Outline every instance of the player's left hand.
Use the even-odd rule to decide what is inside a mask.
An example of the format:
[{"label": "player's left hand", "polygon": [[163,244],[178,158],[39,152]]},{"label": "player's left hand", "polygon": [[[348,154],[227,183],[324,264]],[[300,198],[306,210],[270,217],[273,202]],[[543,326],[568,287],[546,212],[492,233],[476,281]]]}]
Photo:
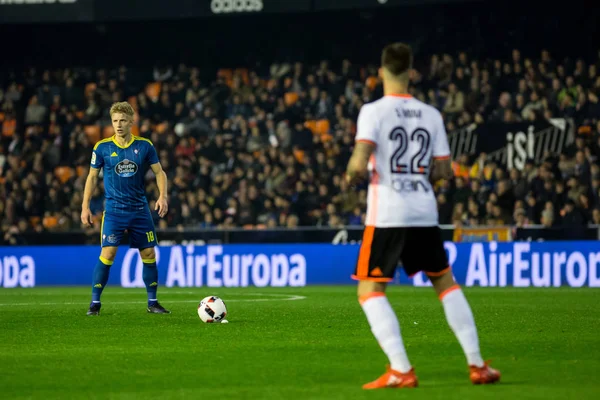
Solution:
[{"label": "player's left hand", "polygon": [[160,198],[156,201],[155,210],[158,210],[158,214],[161,218],[165,216],[167,214],[168,210],[168,204],[166,199],[164,198]]},{"label": "player's left hand", "polygon": [[353,184],[354,178],[352,175],[347,172],[346,172],[344,176],[344,178],[348,184]]},{"label": "player's left hand", "polygon": [[352,187],[356,186],[363,178],[362,174],[356,173],[349,173],[347,171],[344,177],[347,183]]}]

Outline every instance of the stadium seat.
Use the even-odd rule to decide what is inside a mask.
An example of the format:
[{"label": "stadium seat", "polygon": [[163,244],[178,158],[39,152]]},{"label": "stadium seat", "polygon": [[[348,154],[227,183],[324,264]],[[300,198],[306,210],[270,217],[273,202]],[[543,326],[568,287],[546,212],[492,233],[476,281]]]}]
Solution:
[{"label": "stadium seat", "polygon": [[30,226],[34,227],[40,224],[41,220],[41,217],[37,216],[32,216],[28,218],[30,219],[29,220]]},{"label": "stadium seat", "polygon": [[317,121],[313,119],[311,119],[304,122],[304,126],[309,129],[313,134],[314,136],[317,132]]},{"label": "stadium seat", "polygon": [[333,140],[333,136],[329,134],[324,134],[320,136],[321,142],[324,143],[329,142]]},{"label": "stadium seat", "polygon": [[374,90],[377,85],[378,81],[377,77],[373,76],[369,76],[366,80],[366,85],[370,91]]},{"label": "stadium seat", "polygon": [[6,119],[2,124],[2,136],[7,137],[11,137],[15,134],[16,130],[16,120],[14,119]]},{"label": "stadium seat", "polygon": [[94,144],[100,140],[101,136],[101,134],[100,127],[95,125],[88,125],[84,127],[84,131],[89,140],[91,144]]},{"label": "stadium seat", "polygon": [[294,150],[293,153],[295,158],[298,162],[299,163],[303,163],[305,152],[301,150]]},{"label": "stadium seat", "polygon": [[284,98],[286,106],[290,106],[296,103],[299,97],[297,93],[295,92],[287,92],[286,94],[285,92]]},{"label": "stadium seat", "polygon": [[61,167],[56,167],[54,171],[55,175],[63,184],[67,182],[73,175],[73,169],[68,167],[60,166]]},{"label": "stadium seat", "polygon": [[166,122],[162,122],[164,123],[157,124],[155,128],[156,132],[160,134],[162,134],[166,132],[168,128],[168,123]]},{"label": "stadium seat", "polygon": [[307,120],[304,125],[307,128],[311,130],[313,134],[316,134],[317,132],[317,121],[315,120]]},{"label": "stadium seat", "polygon": [[97,88],[97,87],[96,83],[89,83],[85,85],[84,94],[86,98],[88,98],[92,92],[96,90]]},{"label": "stadium seat", "polygon": [[238,68],[234,71],[234,75],[239,75],[244,83],[244,84],[248,85],[250,81],[249,80],[249,74],[248,69],[244,68]]},{"label": "stadium seat", "polygon": [[50,229],[55,227],[58,223],[58,218],[54,216],[47,216],[43,218],[43,225],[46,229]]},{"label": "stadium seat", "polygon": [[579,127],[577,133],[582,136],[588,136],[592,135],[592,130],[591,126],[587,125],[582,125],[584,126]]},{"label": "stadium seat", "polygon": [[146,85],[146,89],[145,92],[147,96],[151,99],[158,99],[160,95],[162,85],[161,82],[153,82]]},{"label": "stadium seat", "polygon": [[138,104],[137,97],[135,96],[130,96],[127,100],[127,101],[133,108],[137,113],[138,108]]},{"label": "stadium seat", "polygon": [[316,121],[316,132],[321,135],[324,135],[329,134],[330,130],[330,123],[328,119],[322,119]]},{"label": "stadium seat", "polygon": [[3,122],[5,118],[5,114],[1,112],[0,113],[0,122]]},{"label": "stadium seat", "polygon": [[110,125],[106,125],[108,126],[104,126],[102,130],[102,137],[105,138],[112,137],[110,136],[114,135],[114,130],[112,126]]},{"label": "stadium seat", "polygon": [[469,174],[470,168],[465,166],[460,165],[458,162],[454,161],[452,163],[452,167],[454,174],[454,176],[458,177],[462,177],[463,179],[468,180],[469,178]]},{"label": "stadium seat", "polygon": [[219,69],[217,73],[217,77],[222,78],[226,79],[224,80],[228,80],[232,79],[233,75],[233,70],[231,69]]},{"label": "stadium seat", "polygon": [[138,125],[133,125],[131,129],[131,131],[132,135],[137,136],[141,135],[139,133],[139,129]]},{"label": "stadium seat", "polygon": [[87,168],[83,166],[77,166],[76,169],[76,174],[79,178],[80,177],[86,173]]}]

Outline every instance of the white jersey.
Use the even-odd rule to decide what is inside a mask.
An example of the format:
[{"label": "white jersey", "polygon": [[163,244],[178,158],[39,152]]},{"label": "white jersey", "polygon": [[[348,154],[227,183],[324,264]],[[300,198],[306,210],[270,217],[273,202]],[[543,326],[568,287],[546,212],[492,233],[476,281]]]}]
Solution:
[{"label": "white jersey", "polygon": [[358,116],[356,142],[369,142],[376,146],[369,162],[370,181],[368,191],[366,225],[379,227],[438,226],[438,214],[436,197],[428,178],[433,159],[450,158],[450,153],[446,133],[442,117],[438,110],[408,95],[388,95],[376,101],[363,105]]}]

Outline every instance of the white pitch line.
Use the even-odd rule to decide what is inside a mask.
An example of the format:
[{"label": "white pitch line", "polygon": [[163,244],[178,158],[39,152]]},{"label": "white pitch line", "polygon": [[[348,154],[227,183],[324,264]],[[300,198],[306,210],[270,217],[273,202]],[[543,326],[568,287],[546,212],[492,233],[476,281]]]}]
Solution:
[{"label": "white pitch line", "polygon": [[[272,294],[255,294],[253,295],[274,296],[288,296],[285,298],[261,299],[231,299],[225,300],[226,303],[235,302],[256,302],[279,301],[293,301],[306,299],[306,296],[294,295]],[[84,302],[45,302],[43,303],[31,302],[29,303],[0,303],[0,307],[7,306],[27,306],[38,305],[42,306],[53,305],[70,305],[87,304]],[[164,304],[181,303],[199,303],[199,300],[167,300]],[[115,302],[107,301],[108,304],[139,304],[146,303],[143,301],[126,301],[128,302],[119,301]]]},{"label": "white pitch line", "polygon": [[[198,287],[196,291],[189,290],[185,291],[181,290],[171,290],[168,288],[163,287],[162,295],[172,295],[170,294],[178,295],[182,294],[191,295],[200,295],[204,292],[214,289],[217,291],[221,288],[213,287]],[[120,295],[140,295],[140,289],[143,294],[146,287],[138,287],[140,288],[135,288],[116,290],[111,290],[108,288],[105,293]],[[65,293],[60,291],[60,290],[69,288],[62,288],[55,290],[50,290],[46,292],[35,290],[25,296],[65,296]],[[242,296],[291,296],[286,294],[280,294],[260,293],[228,292],[227,295]],[[7,296],[11,296],[10,290],[0,292],[0,298]],[[22,296],[26,295],[20,294]]]}]

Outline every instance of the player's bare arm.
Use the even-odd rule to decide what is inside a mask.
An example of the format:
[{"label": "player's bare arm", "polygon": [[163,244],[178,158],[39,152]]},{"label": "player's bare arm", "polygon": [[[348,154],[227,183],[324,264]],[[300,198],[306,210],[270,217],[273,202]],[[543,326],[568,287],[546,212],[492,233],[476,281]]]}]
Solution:
[{"label": "player's bare arm", "polygon": [[367,176],[368,163],[372,154],[375,149],[375,145],[369,142],[361,141],[356,143],[351,157],[346,170],[346,180],[352,184],[357,182],[358,180],[363,179]]},{"label": "player's bare arm", "polygon": [[431,172],[430,179],[432,182],[436,182],[441,179],[450,180],[454,175],[452,169],[451,163],[451,159],[449,158],[441,158],[435,159],[432,166],[433,168]]},{"label": "player's bare arm", "polygon": [[91,198],[92,193],[97,184],[100,169],[90,168],[89,173],[87,177],[84,189],[82,207],[81,218],[81,222],[86,226],[93,226],[93,216],[90,210],[89,206]]},{"label": "player's bare arm", "polygon": [[158,210],[158,213],[161,218],[165,216],[168,212],[167,191],[167,177],[160,163],[156,163],[151,165],[152,170],[156,176],[156,180],[159,191],[159,197],[156,203],[155,210]]}]

